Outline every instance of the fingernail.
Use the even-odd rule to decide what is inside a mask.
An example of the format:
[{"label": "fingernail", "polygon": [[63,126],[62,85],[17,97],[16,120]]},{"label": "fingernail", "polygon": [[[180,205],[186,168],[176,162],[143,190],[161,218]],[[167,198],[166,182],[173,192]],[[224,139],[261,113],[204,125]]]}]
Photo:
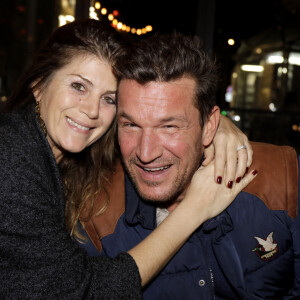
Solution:
[{"label": "fingernail", "polygon": [[259,172],[257,170],[253,170],[252,173],[252,175],[255,175]]},{"label": "fingernail", "polygon": [[239,178],[236,178],[236,183],[239,183],[241,181],[241,177],[237,177]]},{"label": "fingernail", "polygon": [[231,189],[233,185],[233,181],[229,181],[227,185],[227,187]]},{"label": "fingernail", "polygon": [[217,178],[217,183],[220,184],[222,183],[222,178],[223,177],[219,176]]},{"label": "fingernail", "polygon": [[249,167],[246,167],[246,169],[245,173],[248,173]]}]

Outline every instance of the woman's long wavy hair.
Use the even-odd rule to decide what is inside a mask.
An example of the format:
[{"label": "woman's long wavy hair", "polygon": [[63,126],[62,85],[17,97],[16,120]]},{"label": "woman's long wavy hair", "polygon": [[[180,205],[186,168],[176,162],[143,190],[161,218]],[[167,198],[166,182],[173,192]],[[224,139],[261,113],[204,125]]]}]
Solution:
[{"label": "woman's long wavy hair", "polygon": [[[79,20],[65,25],[56,29],[49,38],[41,47],[35,56],[31,66],[21,79],[15,90],[9,98],[3,111],[10,111],[19,109],[35,102],[32,90],[34,88],[44,89],[57,70],[62,68],[79,55],[90,54],[96,55],[99,59],[103,60],[111,65],[112,71],[116,75],[116,59],[123,55],[125,50],[124,41],[120,34],[105,22],[88,19],[86,20]],[[71,153],[65,153],[59,164],[59,166],[64,184],[66,199],[66,227],[74,237],[80,239],[81,236],[77,227],[78,221],[81,214],[88,218],[93,206],[94,200],[100,192],[102,192],[111,172],[113,168],[116,155],[115,138],[116,125],[115,120],[110,128],[103,137],[80,153],[75,154]],[[105,203],[99,213],[105,210],[106,205]]]}]

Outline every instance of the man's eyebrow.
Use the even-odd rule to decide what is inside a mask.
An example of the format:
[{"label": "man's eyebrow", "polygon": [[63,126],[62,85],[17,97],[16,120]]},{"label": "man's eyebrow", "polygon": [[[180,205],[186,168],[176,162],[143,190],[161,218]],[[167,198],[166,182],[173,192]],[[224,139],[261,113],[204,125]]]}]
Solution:
[{"label": "man's eyebrow", "polygon": [[120,110],[117,114],[118,119],[119,118],[122,118],[131,119],[130,115],[129,115],[126,113],[121,111],[120,113]]},{"label": "man's eyebrow", "polygon": [[182,116],[169,116],[171,117],[164,118],[160,120],[162,123],[166,123],[174,121],[184,121],[182,122],[186,121],[186,118]]},{"label": "man's eyebrow", "polygon": [[[170,117],[162,118],[160,121],[160,123],[166,123],[174,121],[179,121],[186,122],[186,119],[184,117],[180,116],[172,116]],[[117,115],[118,118],[125,118],[129,120],[133,119],[132,118],[130,115],[123,111],[119,112]]]},{"label": "man's eyebrow", "polygon": [[166,118],[161,119],[162,122],[168,122],[180,119],[182,119],[177,117],[171,116]]}]

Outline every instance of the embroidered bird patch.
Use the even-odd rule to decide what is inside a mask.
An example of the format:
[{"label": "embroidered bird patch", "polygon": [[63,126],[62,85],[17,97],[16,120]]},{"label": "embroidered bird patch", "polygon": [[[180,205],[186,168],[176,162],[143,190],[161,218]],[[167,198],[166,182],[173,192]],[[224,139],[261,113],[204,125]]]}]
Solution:
[{"label": "embroidered bird patch", "polygon": [[274,255],[276,255],[278,251],[277,244],[273,239],[273,232],[272,232],[266,237],[268,238],[264,239],[259,237],[254,237],[258,242],[257,246],[252,251],[257,253],[257,254],[260,258],[264,260],[268,260],[274,257]]}]

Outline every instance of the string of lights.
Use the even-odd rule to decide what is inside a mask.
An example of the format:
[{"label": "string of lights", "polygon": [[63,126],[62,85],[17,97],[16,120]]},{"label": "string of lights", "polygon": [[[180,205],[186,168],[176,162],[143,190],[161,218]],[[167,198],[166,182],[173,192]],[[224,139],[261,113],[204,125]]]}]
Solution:
[{"label": "string of lights", "polygon": [[110,21],[112,26],[117,30],[122,31],[133,34],[140,35],[147,34],[147,33],[152,31],[153,27],[150,25],[148,25],[142,28],[135,28],[125,24],[125,23],[120,22],[117,18],[119,15],[119,11],[117,10],[113,10],[113,11],[109,13],[107,9],[108,8],[103,7],[99,1],[95,2],[93,6],[90,6],[89,11],[89,17],[93,19],[99,19],[99,14],[104,15],[102,16],[107,16],[108,20]]}]

